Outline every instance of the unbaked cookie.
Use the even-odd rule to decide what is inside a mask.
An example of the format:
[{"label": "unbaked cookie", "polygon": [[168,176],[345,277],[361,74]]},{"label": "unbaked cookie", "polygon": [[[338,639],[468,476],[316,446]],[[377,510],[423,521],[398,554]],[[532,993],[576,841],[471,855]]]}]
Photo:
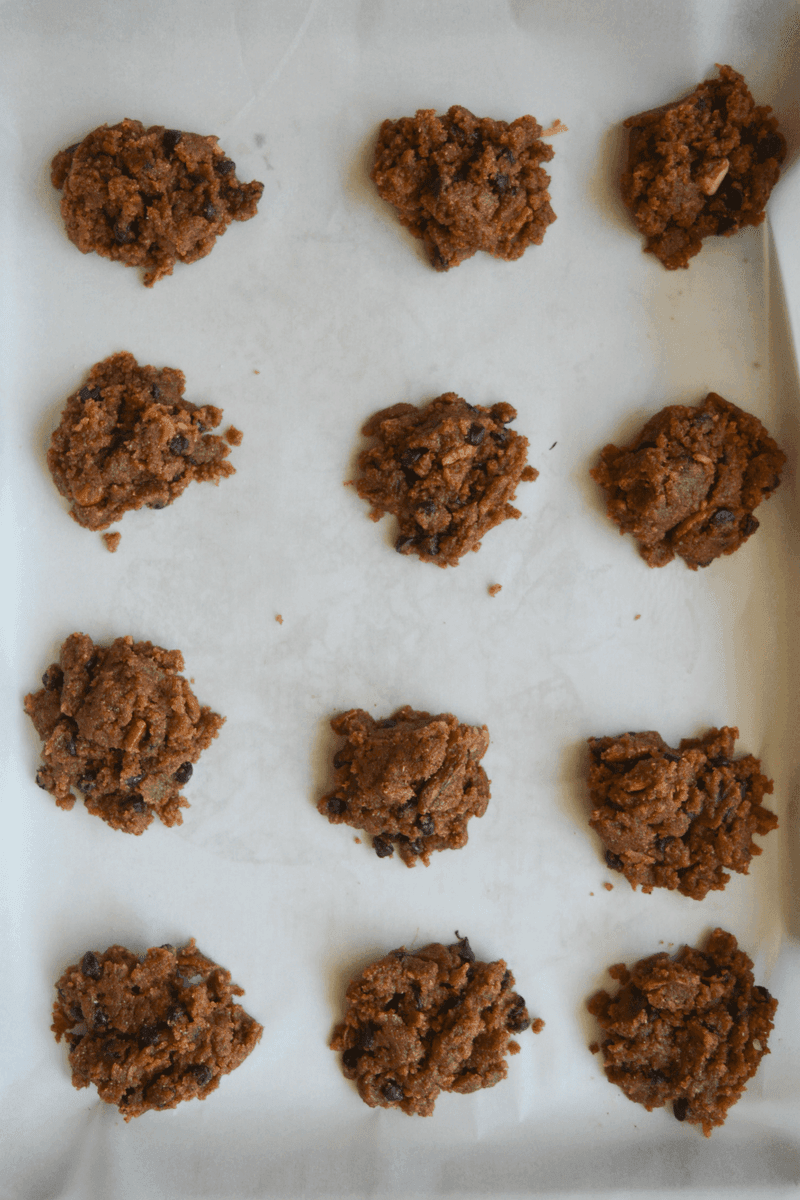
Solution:
[{"label": "unbaked cookie", "polygon": [[689,259],[701,250],[703,238],[713,235],[729,236],[748,225],[758,225],[764,220],[766,203],[777,180],[788,148],[769,107],[756,107],[742,76],[728,66],[719,66],[720,78],[704,81],[685,99],[628,118],[623,124],[630,130],[628,162],[622,177],[622,195],[638,229],[647,239],[646,250],[656,255],[669,270],[688,266]]},{"label": "unbaked cookie", "polygon": [[99,954],[89,949],[79,963],[68,968],[56,984],[58,997],[53,1006],[53,1030],[57,1040],[67,1039],[73,1086],[80,1089],[94,1083],[102,1100],[117,1107],[127,1121],[147,1111],[172,1108],[185,1099],[204,1099],[218,1087],[222,1076],[236,1069],[255,1048],[263,1029],[232,997],[244,995],[242,988],[232,983],[230,973],[201,954],[192,940],[180,951],[169,945],[151,949],[141,958],[118,944]]},{"label": "unbaked cookie", "polygon": [[695,408],[681,405],[667,406],[648,421],[631,445],[621,448],[609,443],[602,451],[599,464],[590,473],[606,492],[608,516],[619,526],[621,533],[631,533],[639,544],[641,555],[651,567],[661,567],[679,555],[691,569],[708,566],[717,556],[732,554],[760,527],[752,511],[777,488],[786,458],[759,420],[712,392]]},{"label": "unbaked cookie", "polygon": [[409,1114],[431,1115],[440,1091],[469,1093],[495,1084],[507,1076],[506,1054],[518,1054],[520,1046],[511,1036],[532,1026],[536,1034],[545,1026],[542,1020],[531,1020],[523,998],[514,991],[514,977],[502,959],[491,963],[477,961],[466,937],[449,946],[435,943],[414,951],[395,950],[363,970],[347,987],[345,1020],[335,1028],[331,1048],[343,1052],[342,1067],[346,1077],[356,1082],[361,1099],[371,1107],[398,1108]]},{"label": "unbaked cookie", "polygon": [[181,673],[185,663],[179,650],[168,651],[149,642],[134,643],[130,636],[118,638],[105,648],[95,644],[86,634],[74,633],[62,644],[60,659],[43,674],[43,688],[25,697],[25,708],[44,743],[41,766],[35,775],[38,786],[52,794],[60,808],[70,811],[75,803],[74,789],[83,795],[86,808],[116,829],[140,835],[157,816],[167,827],[182,823],[181,808],[189,805],[179,791],[193,775],[193,765],[217,735],[225,719],[199,703]]},{"label": "unbaked cookie", "polygon": [[773,792],[773,782],[761,773],[761,762],[751,755],[732,759],[738,728],[712,729],[701,738],[682,740],[677,751],[668,746],[656,732],[629,733],[616,737],[590,738],[589,788],[593,809],[589,823],[604,843],[608,867],[624,874],[634,889],[639,885],[646,894],[661,886],[702,901],[710,890],[722,890],[730,878],[729,871],[747,874],[751,858],[763,852],[753,840],[754,833],[763,836],[778,826],[778,817],[761,803],[765,795]]},{"label": "unbaked cookie", "polygon": [[198,406],[184,399],[185,377],[181,371],[171,368],[140,367],[131,353],[119,353],[93,366],[85,384],[68,398],[47,455],[48,466],[59,492],[70,502],[70,513],[79,524],[92,530],[104,530],[128,511],[145,507],[162,509],[173,502],[192,481],[217,481],[236,472],[228,461],[230,430],[225,439],[207,432],[220,424],[223,410],[211,405]]},{"label": "unbaked cookie", "polygon": [[427,867],[432,851],[462,848],[468,841],[467,824],[471,817],[482,817],[490,799],[489,781],[480,762],[489,745],[488,728],[462,724],[450,713],[434,715],[403,706],[389,718],[376,721],[364,710],[353,709],[330,721],[334,732],[348,739],[334,757],[335,788],[318,802],[318,810],[334,824],[344,823],[370,834],[378,857],[392,856],[395,844],[403,861],[411,868],[420,859]]},{"label": "unbaked cookie", "polygon": [[244,221],[254,216],[263,190],[262,182],[241,183],[235,175],[235,163],[217,146],[217,138],[156,126],[147,129],[138,121],[126,119],[114,126],[100,126],[79,142],[54,156],[50,175],[55,188],[64,190],[60,208],[70,240],[84,253],[94,252],[127,265],[147,268],[143,281],[148,287],[172,272],[176,261],[191,263],[208,254],[233,220]]},{"label": "unbaked cookie", "polygon": [[530,244],[541,244],[548,226],[556,219],[547,189],[551,179],[540,164],[553,158],[554,150],[540,139],[544,131],[532,116],[523,116],[510,123],[478,118],[462,106],[452,106],[444,117],[437,117],[435,110],[418,110],[415,117],[382,122],[371,175],[381,197],[396,208],[401,223],[423,241],[433,267],[444,272],[481,250],[508,261],[519,258]]},{"label": "unbaked cookie", "polygon": [[607,1035],[602,1044],[606,1075],[632,1099],[650,1111],[671,1102],[675,1118],[702,1126],[705,1137],[724,1122],[730,1107],[738,1100],[767,1050],[777,1002],[764,987],[754,985],[751,958],[737,947],[736,937],[717,928],[709,937],[704,951],[685,946],[674,958],[663,952],[641,960],[629,969],[618,963],[608,973],[622,985],[614,997],[602,989],[587,1004]]},{"label": "unbaked cookie", "polygon": [[520,518],[520,511],[511,504],[520,481],[535,481],[539,472],[527,464],[528,439],[507,427],[518,415],[510,404],[498,403],[489,408],[471,405],[450,391],[420,408],[405,402],[377,412],[363,427],[362,433],[377,442],[358,456],[358,467],[363,476],[356,481],[357,494],[372,505],[371,519],[377,521],[387,512],[397,517],[400,533],[394,548],[401,554],[412,554],[442,567],[455,566],[463,554],[480,549],[482,536],[508,518]]}]

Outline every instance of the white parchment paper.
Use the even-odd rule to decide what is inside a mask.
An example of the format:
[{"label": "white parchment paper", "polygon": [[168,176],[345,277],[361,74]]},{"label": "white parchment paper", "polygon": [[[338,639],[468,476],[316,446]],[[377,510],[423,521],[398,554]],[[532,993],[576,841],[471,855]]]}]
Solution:
[{"label": "white parchment paper", "polygon": [[[548,0],[173,0],[8,0],[0,9],[4,222],[2,399],[4,746],[0,1024],[0,1195],[27,1200],[340,1196],[790,1195],[800,1180],[800,934],[798,805],[798,380],[790,330],[800,328],[798,46],[798,5],[788,0],[672,0],[671,4]],[[20,703],[75,628],[102,640],[128,633],[182,650],[199,698],[228,717],[220,737],[195,769],[184,826],[127,838],[77,808],[65,815],[34,784],[39,745]],[[135,950],[192,936],[246,988],[245,1006],[265,1027],[261,1047],[207,1100],[126,1123],[91,1090],[72,1089],[65,1053],[49,1032],[54,979],[86,950],[120,942]],[[769,1058],[713,1138],[628,1102],[586,1048],[596,1033],[584,1005],[610,964],[701,939],[718,924],[733,931],[780,1002]],[[671,741],[723,722],[740,727],[740,748],[764,759],[781,824],[750,871],[701,903],[663,892],[644,897],[608,871],[587,821],[583,749],[587,735],[655,728]],[[471,1096],[441,1096],[429,1121],[365,1108],[326,1045],[350,974],[393,947],[450,939],[457,928],[483,958],[505,957],[544,1032],[526,1036],[503,1085]],[[609,522],[588,471],[605,442],[623,440],[664,403],[696,403],[711,388],[760,416],[790,457],[782,489],[758,512],[762,530],[735,555],[694,574],[679,562],[653,572]],[[242,177],[266,182],[258,218],[230,229],[210,257],[145,290],[137,272],[77,251],[64,236],[48,165],[57,150],[124,116],[218,135]],[[775,105],[791,149],[768,226],[707,245],[688,271],[670,273],[645,254],[618,197],[623,117],[678,96],[712,73],[716,61],[741,69],[758,101]],[[564,120],[550,171],[555,222],[542,245],[511,265],[480,255],[445,275],[435,274],[367,178],[379,121],[456,103],[497,119]],[[117,554],[69,519],[43,459],[63,402],[94,362],[119,350],[186,372],[188,399],[218,404],[245,434],[232,479],[188,491],[172,508],[126,515]],[[447,571],[393,554],[390,522],[372,525],[349,480],[364,419],[397,400],[421,403],[449,389],[479,404],[511,401],[540,478],[518,492],[522,518],[490,533],[480,552]],[[492,803],[462,852],[437,855],[428,870],[380,860],[345,827],[330,828],[314,807],[329,778],[331,715],[357,705],[384,716],[402,702],[489,725]]]}]

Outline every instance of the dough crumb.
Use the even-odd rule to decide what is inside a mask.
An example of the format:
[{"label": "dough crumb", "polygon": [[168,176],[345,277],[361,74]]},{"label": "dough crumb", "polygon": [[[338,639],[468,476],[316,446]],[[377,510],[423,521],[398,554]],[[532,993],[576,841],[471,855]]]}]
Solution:
[{"label": "dough crumb", "polygon": [[104,533],[102,537],[108,551],[112,553],[116,552],[119,546],[121,539],[121,532],[112,532],[110,533]]},{"label": "dough crumb", "polygon": [[706,80],[685,98],[627,119],[623,124],[630,130],[627,168],[621,177],[622,199],[631,212],[636,227],[647,239],[646,250],[656,255],[667,269],[685,268],[702,247],[703,239],[714,235],[730,236],[743,227],[763,223],[767,200],[780,175],[780,165],[786,157],[787,145],[768,106],[756,107],[742,76],[729,66],[718,66],[720,78]]},{"label": "dough crumb", "polygon": [[595,1041],[590,1044],[588,1048],[591,1054],[595,1054],[599,1052],[600,1047],[599,1043]]},{"label": "dough crumb", "polygon": [[507,1075],[506,1053],[518,1054],[520,1047],[511,1037],[532,1026],[537,1033],[544,1023],[537,1019],[532,1023],[523,997],[514,992],[514,977],[502,959],[488,964],[477,960],[466,936],[450,946],[434,943],[412,952],[400,947],[366,968],[347,986],[345,1020],[335,1028],[330,1048],[343,1052],[342,1067],[345,1077],[355,1081],[362,1100],[371,1107],[398,1108],[408,1114],[431,1115],[440,1091],[467,1093],[493,1086]]},{"label": "dough crumb", "polygon": [[610,892],[613,888],[613,884],[607,881],[603,883],[603,885],[604,889]]},{"label": "dough crumb", "polygon": [[44,744],[35,783],[53,796],[59,808],[69,811],[75,804],[74,790],[82,794],[87,810],[118,830],[139,835],[158,817],[167,827],[182,823],[181,809],[189,805],[179,791],[192,777],[194,764],[217,735],[225,719],[199,703],[183,675],[183,654],[123,636],[104,648],[83,633],[73,633],[62,645],[59,663],[53,663],[42,676],[42,689],[25,697],[24,707]]},{"label": "dough crumb", "polygon": [[378,858],[392,857],[396,845],[402,860],[411,868],[420,860],[427,866],[433,851],[462,848],[468,841],[467,824],[471,818],[484,816],[490,797],[489,781],[480,762],[489,745],[488,728],[461,724],[451,713],[432,715],[403,706],[390,717],[376,722],[365,710],[352,709],[331,721],[333,731],[347,740],[334,757],[335,787],[318,801],[318,811],[334,824],[345,823],[370,835]]},{"label": "dough crumb", "polygon": [[641,614],[635,614],[633,619],[636,621],[641,619]]},{"label": "dough crumb", "polygon": [[204,1099],[219,1086],[220,1078],[238,1067],[260,1041],[263,1029],[232,997],[243,995],[243,989],[232,983],[230,973],[198,952],[193,938],[182,950],[166,944],[140,956],[117,944],[102,953],[87,950],[80,962],[69,967],[57,982],[52,1028],[57,1040],[67,1039],[73,1086],[79,1089],[94,1083],[103,1102],[116,1106],[127,1122],[147,1111],[174,1108],[183,1100]]},{"label": "dough crumb", "polygon": [[488,587],[488,594],[493,597],[497,595],[502,589],[502,585],[498,584],[494,584]]},{"label": "dough crumb", "polygon": [[536,480],[539,472],[526,463],[529,440],[507,427],[518,415],[510,403],[496,403],[490,408],[474,406],[450,391],[420,408],[404,402],[378,412],[363,426],[363,435],[377,442],[359,455],[358,467],[363,476],[356,483],[358,495],[372,504],[371,518],[376,521],[388,512],[396,517],[400,528],[394,550],[444,567],[457,565],[462,555],[479,549],[485,533],[509,518],[518,519],[522,513],[512,505],[518,483]]},{"label": "dough crumb", "polygon": [[695,408],[679,405],[666,407],[649,420],[631,445],[620,448],[610,443],[601,452],[599,465],[589,473],[606,492],[607,516],[619,526],[621,533],[630,533],[638,541],[640,553],[650,567],[661,567],[680,555],[692,570],[709,565],[716,557],[732,554],[760,527],[753,510],[778,487],[786,457],[758,419],[712,392]]},{"label": "dough crumb", "polygon": [[593,808],[589,822],[604,844],[607,867],[623,873],[634,889],[640,885],[646,894],[661,886],[701,901],[710,890],[722,890],[730,878],[729,871],[747,874],[752,857],[763,852],[753,840],[754,833],[763,836],[778,826],[778,818],[760,803],[773,789],[773,782],[761,773],[761,762],[750,755],[732,760],[738,728],[711,729],[702,738],[682,740],[677,751],[668,746],[657,732],[627,733],[618,737],[590,738],[589,792]]},{"label": "dough crumb", "polygon": [[231,425],[226,431],[224,435],[227,442],[233,446],[238,446],[242,443],[243,436],[242,432],[237,428]]},{"label": "dough crumb", "polygon": [[276,614],[275,619],[276,622],[281,625],[283,624],[283,618],[281,614]]},{"label": "dough crumb", "polygon": [[236,470],[226,459],[231,451],[223,439],[206,431],[220,425],[223,410],[211,405],[198,406],[184,399],[185,377],[180,370],[139,365],[131,353],[122,352],[94,365],[85,384],[68,398],[58,427],[53,433],[46,460],[57,489],[71,505],[70,514],[82,527],[103,531],[127,512],[145,507],[159,511],[175,501],[192,481],[216,483]]},{"label": "dough crumb", "polygon": [[481,250],[504,260],[518,259],[531,244],[541,244],[548,226],[556,219],[547,189],[551,179],[540,164],[552,160],[554,149],[541,140],[543,128],[529,115],[507,122],[478,118],[461,106],[452,106],[444,116],[437,117],[435,110],[418,110],[416,116],[384,121],[380,129],[371,176],[382,199],[394,206],[402,224],[425,245],[431,264],[438,271],[448,271]]},{"label": "dough crumb", "polygon": [[628,967],[617,963],[608,972],[621,985],[615,996],[601,989],[586,1004],[607,1035],[602,1044],[607,1078],[620,1087],[628,1097],[651,1111],[670,1102],[676,1120],[701,1125],[705,1136],[724,1123],[729,1108],[737,1102],[768,1050],[768,1041],[778,1003],[764,987],[754,985],[751,958],[740,949],[734,936],[718,928],[709,936],[704,951],[686,946],[673,958],[661,951]]},{"label": "dough crumb", "polygon": [[176,261],[191,263],[207,255],[233,220],[244,221],[254,217],[264,188],[262,182],[241,183],[235,175],[235,163],[217,146],[217,138],[156,126],[147,129],[139,122],[127,118],[115,126],[102,125],[52,159],[51,171],[52,185],[63,192],[61,211],[68,237],[84,253],[94,252],[128,266],[146,268],[144,283],[148,287],[172,272]]}]

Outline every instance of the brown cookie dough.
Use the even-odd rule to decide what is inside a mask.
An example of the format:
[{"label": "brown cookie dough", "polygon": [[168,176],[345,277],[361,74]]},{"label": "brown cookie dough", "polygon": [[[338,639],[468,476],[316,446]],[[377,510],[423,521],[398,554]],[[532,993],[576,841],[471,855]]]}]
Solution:
[{"label": "brown cookie dough", "polygon": [[168,651],[149,642],[134,643],[130,636],[116,639],[109,647],[96,646],[86,634],[74,633],[62,644],[59,664],[53,663],[42,677],[43,688],[25,697],[24,706],[44,743],[43,764],[36,773],[36,784],[53,795],[59,807],[68,811],[76,804],[72,789],[82,793],[87,810],[118,830],[141,835],[156,815],[167,827],[182,823],[181,808],[189,805],[179,791],[191,778],[194,764],[216,736],[225,719],[205,706],[201,707],[183,675],[184,661],[179,650]]},{"label": "brown cookie dough", "polygon": [[590,738],[589,788],[593,809],[589,823],[604,843],[608,867],[623,873],[635,890],[638,884],[648,894],[655,886],[671,889],[701,901],[710,890],[722,890],[730,878],[729,871],[747,874],[751,858],[763,852],[753,840],[753,834],[765,835],[778,826],[777,816],[760,803],[773,789],[773,782],[761,773],[759,760],[750,755],[732,760],[738,728],[711,729],[703,738],[682,740],[678,750],[671,749],[656,732],[628,733],[618,737]]},{"label": "brown cookie dough", "polygon": [[589,473],[606,492],[608,516],[620,527],[620,533],[631,533],[639,544],[641,555],[651,567],[661,567],[680,555],[691,569],[708,566],[716,557],[733,553],[760,527],[752,511],[777,488],[786,458],[759,420],[712,392],[695,408],[680,405],[668,406],[650,419],[630,446],[620,448],[610,443],[603,449],[598,466]]},{"label": "brown cookie dough", "polygon": [[623,123],[630,131],[627,167],[622,177],[622,195],[639,231],[647,238],[646,250],[656,255],[669,270],[688,266],[689,259],[701,250],[703,238],[713,235],[729,236],[748,225],[759,225],[764,219],[766,202],[779,177],[787,146],[769,107],[756,107],[742,76],[728,66],[719,66],[720,78],[704,81],[685,99],[629,118]]},{"label": "brown cookie dough", "polygon": [[81,526],[102,531],[130,510],[146,507],[162,509],[173,502],[193,480],[214,482],[236,472],[226,460],[231,450],[225,439],[205,431],[221,424],[222,410],[212,405],[198,406],[184,399],[185,377],[181,371],[169,368],[140,367],[130,353],[118,353],[92,367],[85,385],[69,397],[53,436],[46,460],[58,490],[71,504],[70,514]]},{"label": "brown cookie dough", "polygon": [[685,946],[673,959],[663,952],[641,960],[628,970],[623,963],[610,968],[609,974],[622,985],[614,997],[601,989],[587,1004],[607,1035],[602,1044],[607,1077],[631,1099],[651,1111],[671,1101],[675,1118],[702,1126],[705,1137],[724,1122],[729,1108],[738,1100],[767,1050],[777,1002],[764,987],[753,985],[752,962],[729,933],[717,928],[710,936],[704,951]]},{"label": "brown cookie dough", "polygon": [[[343,1052],[342,1067],[346,1077],[356,1082],[361,1099],[371,1107],[399,1108],[408,1114],[431,1115],[440,1091],[469,1093],[495,1084],[507,1076],[506,1054],[518,1054],[520,1047],[510,1036],[526,1030],[532,1023],[523,998],[514,992],[514,977],[503,960],[487,963],[477,961],[466,937],[449,946],[434,943],[416,951],[396,950],[364,969],[347,987],[345,1020],[335,1028],[331,1048]],[[545,1022],[535,1019],[532,1030],[538,1034]]]},{"label": "brown cookie dough", "polygon": [[541,244],[548,226],[556,219],[547,189],[550,179],[540,164],[553,158],[553,148],[539,140],[544,131],[532,116],[523,116],[510,123],[478,118],[461,106],[452,106],[444,117],[437,117],[434,110],[418,110],[415,117],[382,122],[371,175],[381,197],[396,208],[401,223],[424,243],[433,267],[444,272],[481,250],[508,261],[519,258],[530,244]]},{"label": "brown cookie dough", "polygon": [[344,823],[372,835],[374,849],[380,858],[392,856],[395,843],[403,861],[412,868],[419,858],[427,867],[432,851],[462,848],[468,841],[467,824],[470,818],[484,815],[490,798],[489,781],[480,762],[489,745],[488,728],[460,724],[451,713],[434,715],[403,706],[389,718],[377,722],[363,710],[353,709],[330,721],[334,731],[348,740],[334,757],[335,788],[318,802],[318,811],[335,824]]},{"label": "brown cookie dough", "polygon": [[127,265],[147,268],[143,283],[148,287],[172,272],[175,261],[190,263],[210,253],[218,236],[222,235],[233,220],[244,221],[254,216],[263,190],[262,182],[239,183],[234,164],[217,145],[217,138],[156,126],[146,129],[140,122],[126,118],[116,126],[100,126],[78,143],[55,155],[51,169],[52,186],[63,190],[61,210],[69,239],[84,253],[94,252]]},{"label": "brown cookie dough", "polygon": [[220,1077],[236,1069],[257,1045],[263,1028],[232,999],[243,994],[243,988],[231,983],[230,973],[201,954],[192,939],[181,951],[169,945],[151,949],[141,958],[118,944],[101,954],[88,950],[79,963],[68,968],[56,984],[58,997],[53,1006],[53,1030],[57,1041],[67,1039],[73,1086],[79,1089],[94,1083],[102,1100],[117,1107],[127,1121],[147,1111],[176,1107],[182,1100],[204,1099],[219,1086]]},{"label": "brown cookie dough", "polygon": [[401,530],[394,549],[403,554],[415,554],[442,567],[455,566],[463,554],[480,549],[482,536],[506,519],[520,517],[520,512],[512,504],[519,481],[535,481],[539,472],[526,464],[529,440],[506,427],[518,414],[510,404],[498,403],[489,408],[471,405],[450,391],[420,408],[403,402],[377,412],[363,427],[363,434],[378,441],[359,455],[358,468],[364,475],[355,482],[358,495],[372,504],[371,518],[377,522],[386,512],[396,516]]}]

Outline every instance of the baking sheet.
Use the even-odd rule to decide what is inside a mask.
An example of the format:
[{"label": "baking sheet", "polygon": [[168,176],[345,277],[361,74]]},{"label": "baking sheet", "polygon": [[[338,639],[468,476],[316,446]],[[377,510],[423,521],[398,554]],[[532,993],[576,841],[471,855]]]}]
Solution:
[{"label": "baking sheet", "polygon": [[[0,880],[5,902],[0,1072],[1,1196],[35,1198],[615,1195],[785,1195],[800,1181],[800,1095],[797,744],[798,380],[790,330],[799,328],[798,171],[797,4],[676,0],[672,4],[382,0],[87,3],[10,2],[0,8],[4,108],[3,463],[5,833]],[[39,746],[20,704],[74,628],[101,640],[128,633],[182,650],[198,696],[228,719],[194,774],[184,826],[128,839],[77,808],[65,815],[33,784]],[[116,1110],[71,1087],[65,1053],[49,1032],[53,980],[88,948],[120,942],[135,950],[192,936],[246,988],[245,1006],[265,1027],[261,1047],[207,1100],[125,1124]],[[769,1057],[713,1138],[628,1102],[586,1049],[595,1032],[584,1006],[612,963],[701,939],[718,923],[734,932],[780,1004]],[[701,903],[673,894],[637,895],[608,870],[586,819],[582,748],[588,735],[656,727],[669,741],[724,722],[740,726],[740,748],[763,757],[782,824],[750,871]],[[469,1096],[441,1096],[429,1121],[364,1107],[326,1044],[350,974],[392,947],[450,939],[457,928],[482,957],[505,957],[545,1031],[524,1041],[503,1085]],[[258,218],[230,229],[210,257],[145,290],[136,272],[78,252],[65,238],[48,172],[50,157],[100,123],[124,117],[217,134],[243,177],[266,182]],[[642,249],[617,196],[622,118],[688,91],[720,61],[742,69],[758,101],[775,105],[790,143],[789,167],[773,201],[773,224],[707,246],[688,272],[667,273]],[[624,439],[664,403],[695,403],[711,388],[759,415],[790,457],[782,489],[758,513],[763,528],[734,556],[694,574],[679,562],[652,572],[609,523],[587,470],[606,441]],[[379,121],[454,102],[506,121],[524,113],[567,123],[550,167],[556,224],[514,265],[480,255],[446,275],[436,275],[367,179]],[[232,480],[192,490],[168,510],[126,515],[117,554],[71,521],[47,474],[43,455],[63,402],[94,362],[120,349],[187,373],[189,400],[216,403],[245,434]],[[372,525],[349,480],[364,419],[401,399],[419,403],[449,389],[479,404],[511,401],[540,478],[517,494],[523,517],[490,533],[481,551],[447,572],[393,553],[390,522]],[[384,716],[402,702],[489,725],[492,803],[462,852],[437,855],[428,870],[383,860],[317,815],[315,801],[329,780],[330,716],[355,705]]]}]

